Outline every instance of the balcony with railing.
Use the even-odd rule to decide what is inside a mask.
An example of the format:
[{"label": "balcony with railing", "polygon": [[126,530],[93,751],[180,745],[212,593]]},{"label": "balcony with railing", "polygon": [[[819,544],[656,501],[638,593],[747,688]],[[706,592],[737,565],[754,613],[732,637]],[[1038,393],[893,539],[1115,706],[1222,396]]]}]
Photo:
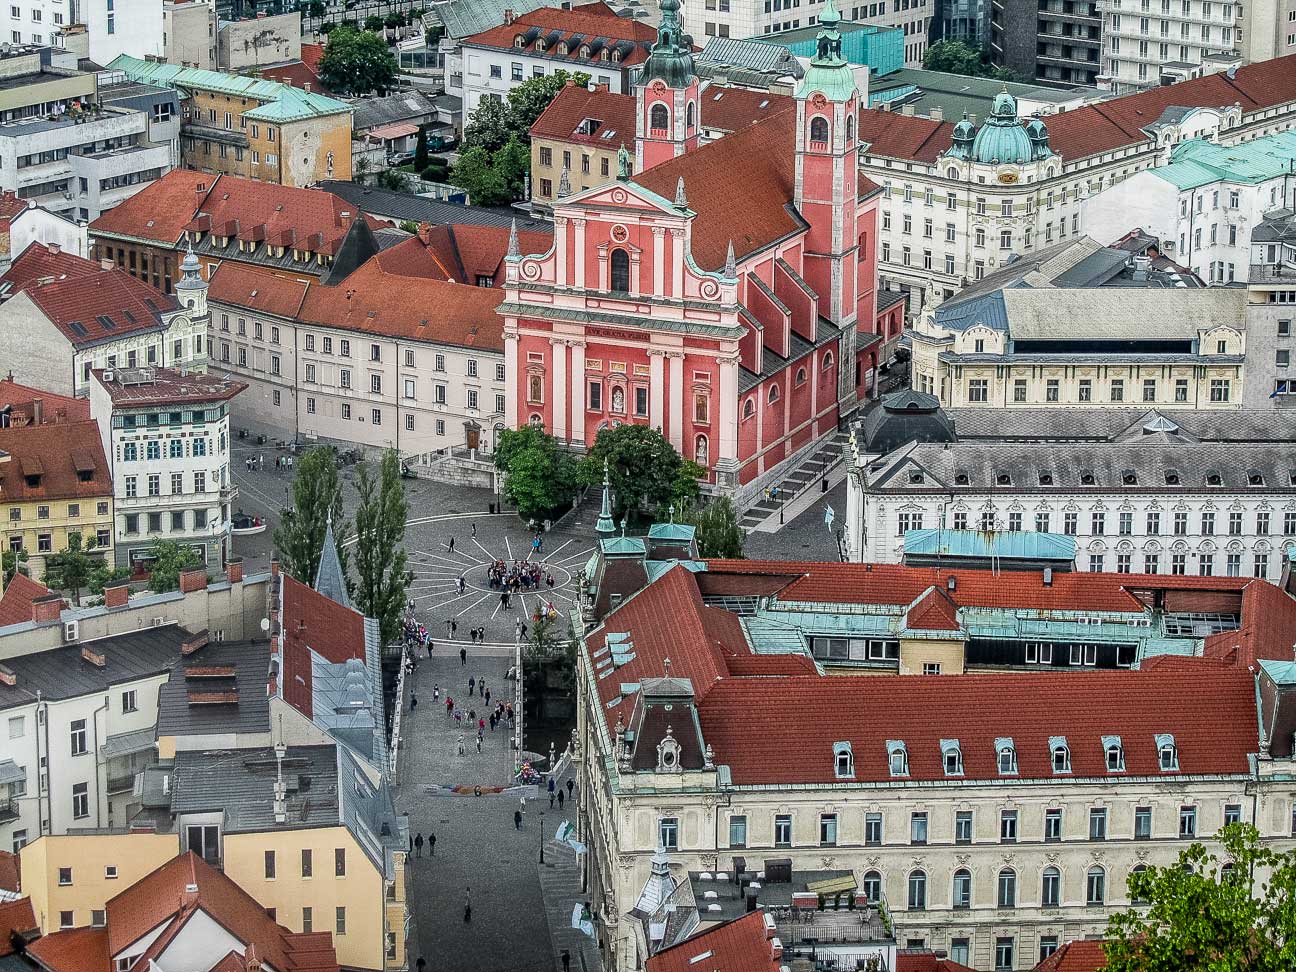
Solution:
[{"label": "balcony with railing", "polygon": [[18,819],[21,814],[19,800],[15,797],[11,797],[6,799],[0,800],[0,824],[12,822]]},{"label": "balcony with railing", "polygon": [[1285,261],[1276,263],[1258,264],[1250,265],[1248,280],[1253,284],[1287,284],[1296,283],[1296,261]]}]

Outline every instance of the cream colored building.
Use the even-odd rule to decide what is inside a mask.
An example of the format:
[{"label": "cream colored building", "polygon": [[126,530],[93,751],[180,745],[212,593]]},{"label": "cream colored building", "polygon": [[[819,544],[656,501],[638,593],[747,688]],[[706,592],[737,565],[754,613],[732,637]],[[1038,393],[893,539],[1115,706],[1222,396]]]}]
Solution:
[{"label": "cream colored building", "polygon": [[[1257,685],[1241,658],[1285,657],[1296,630],[1296,600],[1273,584],[1228,580],[1237,625],[1263,613],[1278,630],[1271,645],[1238,628],[1205,638],[1202,653],[1240,660],[1236,666],[1199,660],[1129,672],[1007,671],[939,677],[829,675],[794,645],[799,635],[813,642],[816,630],[851,630],[871,623],[870,601],[915,599],[904,620],[912,649],[939,641],[917,627],[948,628],[949,621],[928,599],[949,596],[959,621],[989,598],[1038,600],[1056,614],[1104,610],[1123,582],[1059,583],[1052,594],[1034,572],[1013,583],[987,572],[897,568],[828,564],[788,573],[778,562],[743,562],[692,573],[677,567],[615,609],[585,636],[579,657],[577,762],[583,795],[578,838],[589,847],[587,878],[606,969],[638,970],[654,948],[654,919],[633,910],[650,878],[651,856],[664,846],[676,883],[694,871],[729,880],[740,857],[757,881],[775,881],[768,862],[789,859],[793,870],[834,869],[852,871],[857,892],[887,909],[899,947],[931,947],[977,969],[1028,969],[1067,940],[1103,933],[1110,913],[1131,906],[1126,880],[1139,866],[1171,864],[1182,849],[1233,821],[1255,824],[1266,844],[1286,850],[1296,832],[1296,790],[1290,781],[1291,739],[1266,739],[1257,716]],[[1286,663],[1261,662],[1260,689],[1266,723],[1296,700]],[[1159,597],[1181,608],[1204,605],[1189,583],[1165,578]],[[703,601],[710,596],[758,601],[756,616],[738,618]],[[786,962],[793,957],[798,928],[776,917]],[[761,619],[774,606],[793,613],[795,624],[770,628]],[[1137,615],[1139,601],[1119,595]],[[668,610],[672,625],[655,623]]]},{"label": "cream colored building", "polygon": [[118,830],[41,837],[21,848],[22,893],[31,898],[33,910],[42,932],[46,934],[65,928],[104,925],[105,902],[176,856],[179,842],[176,835]]}]

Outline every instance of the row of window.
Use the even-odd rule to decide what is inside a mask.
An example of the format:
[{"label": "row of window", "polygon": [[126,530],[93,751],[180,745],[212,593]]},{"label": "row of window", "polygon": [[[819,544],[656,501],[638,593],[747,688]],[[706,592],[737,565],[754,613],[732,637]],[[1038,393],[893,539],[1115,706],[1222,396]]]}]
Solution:
[{"label": "row of window", "polygon": [[[954,845],[969,845],[975,842],[975,813],[971,810],[954,812]],[[1109,840],[1109,810],[1103,806],[1089,809],[1087,840],[1096,842]],[[864,816],[864,846],[881,846],[887,843],[884,833],[884,813],[867,811]],[[781,813],[773,816],[773,848],[793,848],[793,814]],[[929,842],[929,814],[923,810],[910,813],[908,845],[925,847]],[[1145,841],[1153,839],[1153,807],[1139,806],[1134,808],[1132,840]],[[1061,843],[1064,839],[1062,808],[1046,808],[1042,841],[1046,843]],[[749,845],[749,821],[747,815],[734,815],[729,818],[729,849],[747,849]],[[1019,843],[1019,810],[1000,810],[998,843]],[[1186,804],[1180,807],[1178,833],[1179,839],[1192,839],[1198,836],[1199,807]],[[819,846],[838,846],[839,814],[822,812],[819,816]],[[664,817],[659,820],[659,840],[667,850],[679,849],[679,827],[677,817]],[[1225,826],[1243,821],[1241,804],[1225,804],[1220,825]],[[1296,834],[1296,808],[1291,826]]]},{"label": "row of window", "polygon": [[[185,472],[171,472],[169,481],[170,489],[169,495],[181,495],[185,493]],[[192,493],[202,493],[208,491],[208,474],[204,471],[194,471],[192,475]],[[152,497],[161,496],[162,474],[149,474],[146,478],[147,495]],[[128,498],[136,498],[139,494],[139,476],[124,476],[124,495]],[[222,488],[228,480],[227,467],[222,466],[217,476],[213,478],[213,483],[218,482]]]},{"label": "row of window", "polygon": [[[1174,511],[1165,519],[1161,512],[1149,510],[1145,514],[1140,525],[1145,528],[1140,535],[1153,536],[1190,536],[1190,512]],[[1249,534],[1246,511],[1229,511],[1224,525],[1228,536],[1270,536],[1273,523],[1273,511],[1259,510],[1254,513],[1253,531]],[[1006,523],[1000,519],[998,510],[981,510],[976,528],[985,531],[1006,529],[1010,532],[1023,531],[1026,511],[1008,511]],[[910,530],[922,530],[925,521],[924,510],[903,510],[897,513],[897,531],[901,535]],[[1135,512],[1121,511],[1116,515],[1116,536],[1135,536]],[[1216,511],[1201,511],[1198,523],[1200,536],[1214,536],[1219,522]],[[1089,520],[1090,536],[1106,536],[1108,520],[1106,511],[1091,511]],[[1073,536],[1078,534],[1080,515],[1078,511],[1065,511],[1062,516],[1062,534]],[[1034,531],[1044,533],[1050,532],[1053,523],[1051,511],[1036,511],[1033,516]],[[1296,510],[1282,513],[1283,536],[1296,537]],[[960,530],[970,529],[970,511],[956,510],[952,514],[953,529]],[[1163,524],[1170,527],[1169,533],[1163,532]]]},{"label": "row of window", "polygon": [[[990,400],[990,384],[988,379],[968,379],[967,401],[987,404]],[[1211,379],[1209,390],[1210,401],[1217,403],[1231,402],[1232,385],[1231,378]],[[1127,399],[1127,387],[1125,379],[1117,378],[1110,381],[1106,401],[1116,403],[1134,400],[1131,393]],[[1141,384],[1141,400],[1146,403],[1158,403],[1161,386],[1156,378],[1144,378]],[[1012,403],[1025,403],[1029,401],[1030,381],[1025,378],[1015,378],[1012,385]],[[1189,403],[1190,381],[1186,378],[1177,378],[1172,385],[1174,403]],[[1089,379],[1079,379],[1075,391],[1077,402],[1095,402],[1093,381]],[[1044,401],[1049,402],[1061,402],[1061,379],[1046,379],[1044,383]],[[1220,341],[1217,348],[1217,354],[1228,354],[1226,342]],[[984,345],[978,341],[974,346],[974,353],[985,353]]]},{"label": "row of window", "polygon": [[[156,461],[162,458],[163,449],[162,440],[151,439],[141,443],[128,441],[121,444],[119,450],[119,460],[123,462],[146,461]],[[190,457],[204,457],[208,455],[208,440],[204,437],[189,438],[170,438],[166,444],[166,458],[175,459]],[[223,431],[219,437],[220,452],[224,451],[225,438]]]},{"label": "row of window", "polygon": [[[65,510],[66,518],[74,519],[81,517],[81,503],[67,503]],[[41,504],[36,507],[37,520],[51,519],[52,508],[49,504]],[[23,520],[21,507],[10,507],[8,518],[11,523],[19,523]],[[96,504],[97,515],[105,517],[108,513],[108,503],[104,501]]]},{"label": "row of window", "polygon": [[[304,879],[311,879],[314,875],[314,851],[309,848],[302,848],[299,855],[300,867],[300,876]],[[278,865],[278,853],[274,850],[265,850],[264,855],[264,877],[268,880],[276,880]],[[346,848],[334,848],[334,877],[345,877],[347,873]]]},{"label": "row of window", "polygon": [[[37,535],[37,553],[54,553],[53,535],[49,533],[42,533]],[[8,549],[12,552],[19,553],[26,549],[23,535],[16,534],[9,537]],[[95,541],[96,546],[100,548],[111,546],[111,532],[107,529],[96,530]]]},{"label": "row of window", "polygon": [[[212,143],[210,140],[190,137],[183,140],[186,150],[186,155],[192,156],[200,144],[203,156],[211,156]],[[260,150],[253,150],[251,154],[251,163],[256,164],[277,165],[277,157],[276,153],[265,153],[263,158]],[[229,146],[222,142],[217,144],[217,157],[224,160],[229,158]],[[240,146],[234,146],[234,161],[239,162],[244,161],[245,149]]]},{"label": "row of window", "polygon": [[[164,522],[169,524],[170,532],[185,532],[188,513],[183,510],[174,510],[166,514],[156,512],[144,514],[130,513],[124,515],[123,533],[128,536],[137,536],[142,532],[149,535],[156,535],[164,533]],[[193,509],[192,514],[192,530],[199,531],[205,530],[210,526],[211,511],[207,509]]]},{"label": "row of window", "polygon": [[[124,366],[128,368],[140,367],[140,349],[128,349],[122,357],[113,352],[99,357],[97,363],[88,356],[82,360],[83,380],[88,382],[91,377],[91,370],[95,367],[111,369],[118,367],[119,360],[124,361]],[[160,344],[151,344],[143,349],[145,366],[154,366],[159,364],[159,356]],[[184,340],[176,337],[173,341],[173,350],[172,365],[182,361],[184,357]],[[193,354],[199,356],[205,354],[204,335],[195,335],[193,345]]]}]

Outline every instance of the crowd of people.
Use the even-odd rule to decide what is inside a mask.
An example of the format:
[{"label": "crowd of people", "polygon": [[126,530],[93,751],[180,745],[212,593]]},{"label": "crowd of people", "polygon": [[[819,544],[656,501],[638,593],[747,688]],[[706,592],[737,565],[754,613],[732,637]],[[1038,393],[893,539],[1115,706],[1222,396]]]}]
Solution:
[{"label": "crowd of people", "polygon": [[528,560],[515,560],[510,566],[505,560],[497,560],[487,569],[488,585],[491,589],[515,594],[524,591],[538,590],[543,586],[553,589],[556,583],[552,571],[547,569],[543,562],[536,562]]}]

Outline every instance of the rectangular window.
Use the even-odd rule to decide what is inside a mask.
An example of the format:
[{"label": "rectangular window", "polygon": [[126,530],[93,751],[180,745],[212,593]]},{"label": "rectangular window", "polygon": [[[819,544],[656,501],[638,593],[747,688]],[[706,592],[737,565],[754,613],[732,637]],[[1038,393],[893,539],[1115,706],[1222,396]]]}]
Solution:
[{"label": "rectangular window", "polygon": [[911,844],[920,845],[926,845],[928,838],[928,815],[924,812],[916,812],[911,814]]},{"label": "rectangular window", "polygon": [[865,814],[865,845],[876,846],[882,844],[883,834],[883,818],[881,813],[871,812]]},{"label": "rectangular window", "polygon": [[1001,813],[1001,842],[1009,843],[1014,842],[1018,839],[1018,812],[1014,810],[1003,810]]},{"label": "rectangular window", "polygon": [[1179,834],[1180,838],[1195,838],[1197,834],[1197,809],[1195,805],[1181,806],[1180,815]]},{"label": "rectangular window", "polygon": [[301,876],[304,878],[309,878],[313,876],[313,853],[311,849],[305,848],[301,850]]},{"label": "rectangular window", "polygon": [[1056,842],[1062,840],[1062,810],[1059,808],[1051,808],[1046,810],[1045,817],[1045,827],[1044,840],[1050,842]]},{"label": "rectangular window", "polygon": [[1101,841],[1106,840],[1107,834],[1107,810],[1104,808],[1091,808],[1090,813],[1089,835],[1091,840],[1096,841]]},{"label": "rectangular window", "polygon": [[1015,942],[1013,938],[1002,938],[996,938],[995,951],[995,972],[1011,972],[1014,968]]},{"label": "rectangular window", "polygon": [[81,819],[89,817],[88,788],[88,783],[78,783],[73,785],[72,796],[72,808],[74,818]]},{"label": "rectangular window", "polygon": [[268,880],[273,880],[276,876],[276,851],[267,849],[264,853],[264,877]]},{"label": "rectangular window", "polygon": [[87,732],[85,719],[78,719],[70,722],[70,736],[71,756],[77,756],[87,753]]},{"label": "rectangular window", "polygon": [[837,833],[838,819],[836,814],[821,814],[820,819],[820,846],[835,846],[837,842]]},{"label": "rectangular window", "polygon": [[747,844],[747,817],[743,815],[734,815],[729,818],[729,848],[745,848]]},{"label": "rectangular window", "polygon": [[311,933],[313,930],[313,912],[311,907],[303,907],[302,912],[302,929],[303,933]]},{"label": "rectangular window", "polygon": [[792,820],[791,815],[776,815],[774,825],[774,840],[775,846],[782,847],[790,847],[792,842]]},{"label": "rectangular window", "polygon": [[955,817],[955,844],[971,844],[973,837],[973,811],[957,811]]}]

